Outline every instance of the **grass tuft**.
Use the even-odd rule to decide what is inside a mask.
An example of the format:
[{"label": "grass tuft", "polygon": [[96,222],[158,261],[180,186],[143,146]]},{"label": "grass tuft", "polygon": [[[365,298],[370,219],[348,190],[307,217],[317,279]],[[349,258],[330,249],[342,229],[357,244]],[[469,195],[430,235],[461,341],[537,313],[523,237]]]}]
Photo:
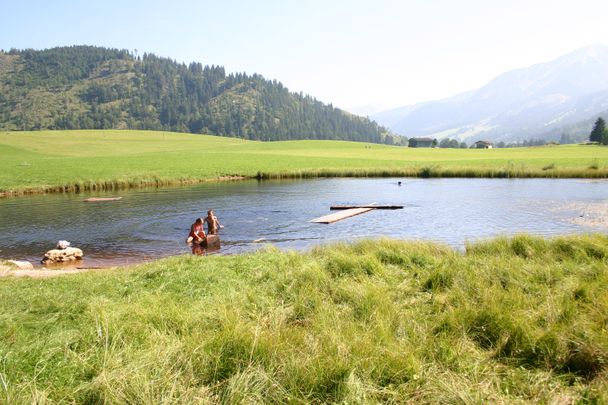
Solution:
[{"label": "grass tuft", "polygon": [[556,165],[553,163],[550,164],[542,167],[542,170],[546,171],[547,170],[552,170],[556,168]]}]

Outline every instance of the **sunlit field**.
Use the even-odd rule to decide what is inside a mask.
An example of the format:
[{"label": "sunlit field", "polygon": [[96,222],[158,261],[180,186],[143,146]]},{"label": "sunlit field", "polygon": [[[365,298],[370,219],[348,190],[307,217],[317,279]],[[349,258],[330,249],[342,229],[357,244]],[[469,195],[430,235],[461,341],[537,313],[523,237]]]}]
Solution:
[{"label": "sunlit field", "polygon": [[596,178],[608,176],[608,147],[575,145],[483,150],[406,148],[363,143],[335,141],[306,141],[258,142],[222,137],[146,131],[94,130],[78,131],[0,132],[0,192],[9,193],[63,191],[196,183],[231,176],[256,177],[260,178],[338,176],[500,177],[583,177]]}]

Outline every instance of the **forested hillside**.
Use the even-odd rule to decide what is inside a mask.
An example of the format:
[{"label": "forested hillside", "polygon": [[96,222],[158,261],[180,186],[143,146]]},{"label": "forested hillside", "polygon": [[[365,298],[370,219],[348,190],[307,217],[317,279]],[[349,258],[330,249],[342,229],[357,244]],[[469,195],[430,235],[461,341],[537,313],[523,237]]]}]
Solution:
[{"label": "forested hillside", "polygon": [[279,82],[267,80],[257,74],[226,74],[224,67],[197,63],[183,64],[151,54],[135,55],[127,51],[88,46],[72,46],[41,50],[13,50],[0,52],[0,130],[77,129],[148,129],[233,136],[257,140],[318,139],[338,139],[392,144],[401,140],[374,122],[320,102],[310,96],[291,92]]}]

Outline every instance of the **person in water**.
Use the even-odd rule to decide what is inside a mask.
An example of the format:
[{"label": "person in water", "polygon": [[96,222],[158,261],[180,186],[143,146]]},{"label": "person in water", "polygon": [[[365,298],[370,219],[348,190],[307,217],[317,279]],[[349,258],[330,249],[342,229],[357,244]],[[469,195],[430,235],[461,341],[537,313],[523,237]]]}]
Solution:
[{"label": "person in water", "polygon": [[223,228],[223,224],[222,226],[212,210],[209,210],[207,216],[204,221],[207,225],[207,233],[210,235],[217,235],[220,228]]},{"label": "person in water", "polygon": [[187,243],[199,243],[199,244],[205,240],[206,236],[205,232],[202,218],[197,218],[195,222],[191,225],[190,232],[187,239]]}]

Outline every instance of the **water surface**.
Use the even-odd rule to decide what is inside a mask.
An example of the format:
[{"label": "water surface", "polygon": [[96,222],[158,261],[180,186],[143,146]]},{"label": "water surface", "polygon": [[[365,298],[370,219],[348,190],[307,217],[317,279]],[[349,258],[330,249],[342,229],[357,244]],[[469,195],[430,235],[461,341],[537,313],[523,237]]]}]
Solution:
[{"label": "water surface", "polygon": [[[44,195],[0,200],[0,257],[23,259],[36,262],[62,238],[85,251],[87,266],[135,262],[165,256],[192,252],[184,241],[191,223],[212,207],[225,227],[222,231],[222,253],[235,253],[257,249],[267,242],[282,248],[305,249],[315,244],[384,236],[401,239],[421,239],[442,242],[461,249],[466,242],[501,235],[510,235],[523,232],[545,236],[606,230],[601,224],[575,220],[583,216],[585,204],[596,204],[608,200],[608,181],[552,179],[317,179],[301,181],[247,181],[198,185],[190,187],[134,190],[103,193]],[[405,209],[393,211],[377,210],[330,225],[312,224],[309,220],[329,213],[329,206],[335,204],[364,203],[403,204]],[[86,203],[81,200],[91,196],[123,196],[122,200],[113,202]]]}]

